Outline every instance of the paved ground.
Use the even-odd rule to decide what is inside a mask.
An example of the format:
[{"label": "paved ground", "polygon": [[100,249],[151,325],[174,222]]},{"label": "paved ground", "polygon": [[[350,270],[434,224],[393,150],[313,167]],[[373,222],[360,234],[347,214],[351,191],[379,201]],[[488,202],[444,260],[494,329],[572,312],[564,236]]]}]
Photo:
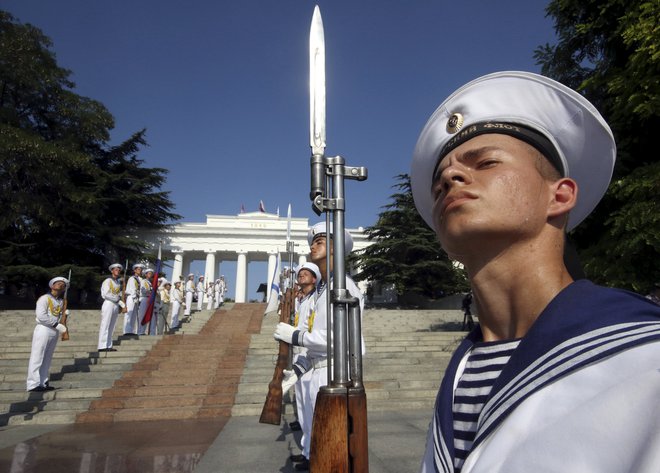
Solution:
[{"label": "paved ground", "polygon": [[[258,423],[257,417],[235,417],[206,421],[173,421],[127,422],[108,424],[90,424],[4,427],[0,432],[0,471],[12,473],[67,473],[71,472],[88,473],[242,473],[294,472],[293,465],[288,458],[291,453],[299,453],[299,432],[292,432],[284,421],[281,427]],[[369,453],[370,473],[401,473],[418,471],[431,412],[412,410],[395,413],[387,412],[369,413]]]}]

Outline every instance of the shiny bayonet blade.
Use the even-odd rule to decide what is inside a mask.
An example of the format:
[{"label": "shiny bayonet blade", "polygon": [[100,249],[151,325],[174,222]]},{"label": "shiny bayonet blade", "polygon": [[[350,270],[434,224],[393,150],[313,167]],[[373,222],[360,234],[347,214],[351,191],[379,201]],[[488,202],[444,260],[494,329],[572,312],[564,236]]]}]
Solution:
[{"label": "shiny bayonet blade", "polygon": [[326,145],[326,104],[325,81],[325,51],[324,32],[322,20],[318,4],[314,10],[310,31],[310,144],[313,155],[323,155]]}]

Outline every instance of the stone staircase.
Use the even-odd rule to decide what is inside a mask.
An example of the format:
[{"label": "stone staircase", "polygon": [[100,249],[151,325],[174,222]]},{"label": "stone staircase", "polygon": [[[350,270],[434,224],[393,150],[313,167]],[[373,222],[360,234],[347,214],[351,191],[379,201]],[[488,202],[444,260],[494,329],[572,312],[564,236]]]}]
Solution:
[{"label": "stone staircase", "polygon": [[112,388],[104,391],[101,399],[91,402],[88,411],[79,415],[76,422],[100,422],[154,420],[201,419],[230,415],[235,393],[242,374],[251,334],[260,331],[265,304],[235,304],[232,310],[218,310],[198,334],[182,336],[168,336],[159,341],[146,356],[115,382]]},{"label": "stone staircase", "polygon": [[[26,377],[31,348],[31,339],[35,324],[33,311],[0,311],[0,321],[4,331],[0,339],[0,414],[0,425],[45,424],[60,424],[73,423],[79,414],[87,411],[92,401],[100,398],[104,390],[109,388],[146,355],[164,336],[143,336],[138,339],[131,339],[122,336],[123,315],[119,316],[114,333],[115,352],[97,352],[97,345],[100,311],[89,310],[73,311],[70,325],[70,341],[58,341],[50,371],[50,383],[56,391],[26,393]],[[210,317],[211,312],[202,311],[196,314],[178,330],[179,334],[198,332]]]},{"label": "stone staircase", "polygon": [[[0,318],[4,331],[0,343],[0,425],[43,424],[205,418],[229,415],[260,415],[273,372],[278,347],[272,336],[277,321],[275,316],[263,317],[264,304],[231,304],[215,312],[205,311],[195,313],[175,335],[145,336],[133,340],[121,337],[121,323],[115,328],[115,352],[97,353],[96,346],[100,311],[74,311],[71,326],[71,340],[58,343],[51,368],[51,385],[56,386],[55,392],[25,393],[25,380],[34,324],[33,311],[1,311]],[[367,351],[364,368],[369,410],[382,411],[432,407],[438,387],[452,350],[465,334],[457,330],[462,319],[461,311],[422,311],[366,310],[362,320]],[[290,395],[285,397],[285,412],[293,412]]]},{"label": "stone staircase", "polygon": [[[450,310],[440,311],[366,310],[363,319],[363,331],[367,353],[363,361],[363,370],[369,410],[382,411],[433,407],[438,388],[452,352],[466,334],[458,330],[463,316],[461,311]],[[234,416],[260,415],[267,392],[267,386],[272,377],[277,353],[277,345],[272,336],[277,320],[273,315],[265,319],[260,333],[253,335],[245,367],[232,412]],[[292,396],[285,396],[285,412],[293,412],[291,401]]]}]

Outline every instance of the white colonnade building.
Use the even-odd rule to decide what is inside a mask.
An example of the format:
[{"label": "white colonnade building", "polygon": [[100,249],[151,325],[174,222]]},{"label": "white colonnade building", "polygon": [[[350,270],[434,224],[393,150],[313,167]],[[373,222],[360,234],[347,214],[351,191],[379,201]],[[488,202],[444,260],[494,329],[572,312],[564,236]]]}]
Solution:
[{"label": "white colonnade building", "polygon": [[[173,260],[172,282],[185,279],[190,272],[191,262],[199,260],[205,260],[204,273],[205,281],[214,281],[221,273],[216,271],[227,261],[236,261],[235,302],[247,302],[248,263],[255,261],[268,262],[267,271],[259,280],[269,284],[275,270],[278,252],[281,256],[282,265],[288,265],[286,249],[287,218],[263,212],[240,213],[236,216],[208,215],[206,223],[185,223],[174,225],[168,233],[151,236],[151,241],[158,245],[158,239],[162,242],[162,260]],[[307,237],[310,224],[307,218],[291,218],[291,228],[290,237],[294,244],[293,264],[300,265],[307,261],[309,250]],[[362,228],[348,229],[354,241],[353,251],[363,249],[370,244]]]}]

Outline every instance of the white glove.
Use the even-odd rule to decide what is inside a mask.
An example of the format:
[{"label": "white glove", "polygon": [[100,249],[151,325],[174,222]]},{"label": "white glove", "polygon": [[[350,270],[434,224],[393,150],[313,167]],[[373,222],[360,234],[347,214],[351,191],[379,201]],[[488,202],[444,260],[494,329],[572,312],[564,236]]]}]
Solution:
[{"label": "white glove", "polygon": [[290,390],[294,386],[298,379],[298,377],[293,370],[283,370],[284,377],[282,381],[282,393],[284,394]]},{"label": "white glove", "polygon": [[69,309],[66,309],[65,311],[65,315],[67,315],[67,318],[70,314],[70,313]]},{"label": "white glove", "polygon": [[296,330],[296,328],[288,324],[283,322],[279,322],[275,329],[274,336],[275,340],[280,340],[290,344],[292,343],[292,338],[293,334]]},{"label": "white glove", "polygon": [[118,303],[119,307],[123,309],[127,306],[126,305],[122,300],[119,300]]},{"label": "white glove", "polygon": [[67,330],[66,326],[60,323],[59,322],[55,328],[60,334],[64,334]]}]

